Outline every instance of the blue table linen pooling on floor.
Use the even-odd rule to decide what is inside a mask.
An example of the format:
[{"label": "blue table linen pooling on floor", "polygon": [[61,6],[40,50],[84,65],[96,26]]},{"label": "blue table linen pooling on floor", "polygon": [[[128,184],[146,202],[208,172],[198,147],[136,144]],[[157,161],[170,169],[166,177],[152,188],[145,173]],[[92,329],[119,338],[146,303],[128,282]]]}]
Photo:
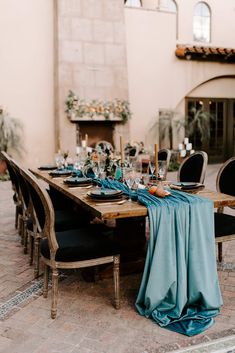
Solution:
[{"label": "blue table linen pooling on floor", "polygon": [[[140,314],[153,319],[162,327],[190,336],[201,333],[213,324],[213,317],[219,314],[219,310],[222,302],[217,273],[214,238],[214,227],[213,204],[210,200],[197,196],[171,190],[171,195],[164,198],[158,198],[149,194],[146,190],[139,190],[137,194],[138,201],[148,208],[150,234],[144,270],[140,287],[136,302],[136,308]],[[105,187],[121,189],[128,195],[128,187],[117,181],[107,180],[102,182]]]}]

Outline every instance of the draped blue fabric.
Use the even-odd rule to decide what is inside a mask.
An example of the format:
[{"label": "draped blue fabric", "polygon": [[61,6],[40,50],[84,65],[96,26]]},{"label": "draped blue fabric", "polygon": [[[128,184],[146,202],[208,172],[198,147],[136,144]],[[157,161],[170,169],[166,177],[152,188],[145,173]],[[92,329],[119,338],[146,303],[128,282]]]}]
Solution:
[{"label": "draped blue fabric", "polygon": [[[154,320],[162,327],[190,336],[201,333],[213,324],[213,317],[219,314],[219,310],[222,302],[217,273],[214,238],[214,227],[213,204],[210,200],[197,196],[171,190],[171,195],[164,198],[158,198],[149,194],[146,190],[139,190],[137,196],[139,202],[147,207],[150,227],[150,233],[144,271],[136,303],[136,307],[139,313]],[[116,181],[107,181],[103,182],[105,187],[121,189],[127,194],[126,186]]]}]

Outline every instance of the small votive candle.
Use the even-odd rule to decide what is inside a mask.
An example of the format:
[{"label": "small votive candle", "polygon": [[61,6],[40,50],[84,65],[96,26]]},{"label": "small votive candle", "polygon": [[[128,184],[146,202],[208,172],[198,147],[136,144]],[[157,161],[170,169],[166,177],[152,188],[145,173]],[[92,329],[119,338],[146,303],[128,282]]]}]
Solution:
[{"label": "small votive candle", "polygon": [[183,144],[181,143],[178,144],[178,149],[179,151],[183,150]]},{"label": "small votive candle", "polygon": [[190,155],[196,152],[195,151],[195,150],[192,149],[190,152]]},{"label": "small votive candle", "polygon": [[190,138],[186,137],[184,139],[184,143],[186,146],[189,142],[189,139]]},{"label": "small votive candle", "polygon": [[192,150],[192,143],[187,143],[186,146],[186,150],[188,151]]},{"label": "small votive candle", "polygon": [[181,150],[180,153],[180,157],[185,157],[186,155],[186,150]]},{"label": "small votive candle", "polygon": [[86,140],[82,140],[81,144],[83,148],[86,148]]}]

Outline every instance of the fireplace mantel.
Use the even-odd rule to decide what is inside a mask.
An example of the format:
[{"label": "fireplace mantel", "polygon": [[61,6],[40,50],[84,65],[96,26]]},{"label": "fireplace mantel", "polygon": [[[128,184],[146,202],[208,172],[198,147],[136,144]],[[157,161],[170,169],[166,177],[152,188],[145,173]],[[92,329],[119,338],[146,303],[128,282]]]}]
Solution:
[{"label": "fireplace mantel", "polygon": [[78,117],[74,118],[70,118],[69,120],[73,123],[91,122],[100,122],[121,123],[122,121],[122,119],[118,117],[110,118],[111,119],[106,119],[103,117],[83,117],[81,118]]}]

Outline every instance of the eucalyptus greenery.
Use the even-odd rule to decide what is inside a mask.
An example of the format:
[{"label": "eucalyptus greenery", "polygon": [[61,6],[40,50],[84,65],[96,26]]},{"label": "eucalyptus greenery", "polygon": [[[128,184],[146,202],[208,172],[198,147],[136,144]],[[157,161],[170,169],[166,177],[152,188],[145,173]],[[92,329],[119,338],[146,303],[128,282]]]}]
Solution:
[{"label": "eucalyptus greenery", "polygon": [[0,109],[0,150],[8,153],[12,151],[17,153],[20,155],[23,149],[22,143],[22,139],[23,127],[21,122],[17,119],[10,116],[9,115],[6,111],[1,108]]},{"label": "eucalyptus greenery", "polygon": [[123,123],[126,123],[129,118],[131,117],[131,113],[128,101],[124,100],[116,99],[112,101],[107,101],[93,100],[89,102],[79,98],[73,91],[69,90],[68,95],[65,102],[66,107],[65,111],[71,118],[72,113],[79,118],[88,117],[93,118],[96,116],[103,116],[107,120],[109,120],[116,117],[120,118]]}]

